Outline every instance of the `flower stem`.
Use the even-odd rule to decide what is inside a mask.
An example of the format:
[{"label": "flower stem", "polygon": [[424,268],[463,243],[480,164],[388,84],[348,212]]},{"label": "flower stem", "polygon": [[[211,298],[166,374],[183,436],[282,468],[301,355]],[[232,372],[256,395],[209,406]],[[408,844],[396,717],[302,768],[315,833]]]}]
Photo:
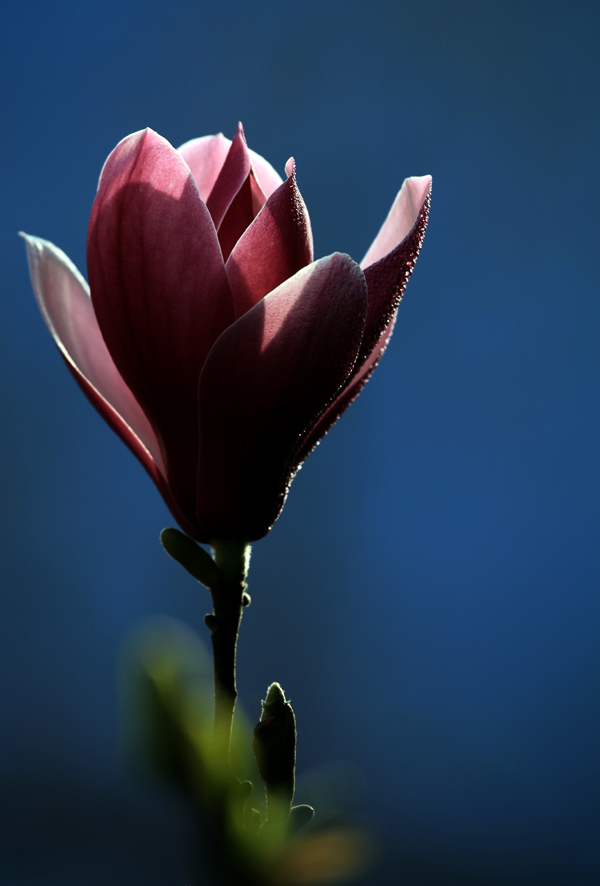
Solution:
[{"label": "flower stem", "polygon": [[246,592],[246,582],[251,548],[247,543],[227,540],[214,540],[212,544],[214,560],[219,570],[219,580],[210,588],[213,605],[213,613],[206,616],[205,621],[210,630],[213,650],[215,696],[214,735],[229,757],[234,711],[237,697],[236,678],[236,651],[238,634],[243,608],[251,601]]}]

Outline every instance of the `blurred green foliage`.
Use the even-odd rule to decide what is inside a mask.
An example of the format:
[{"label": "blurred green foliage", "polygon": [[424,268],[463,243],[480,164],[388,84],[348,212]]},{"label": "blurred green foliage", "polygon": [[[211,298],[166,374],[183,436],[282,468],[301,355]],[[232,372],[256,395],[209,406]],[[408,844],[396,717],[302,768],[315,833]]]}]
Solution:
[{"label": "blurred green foliage", "polygon": [[194,886],[208,882],[241,886],[292,886],[296,884],[338,881],[362,873],[370,856],[370,844],[364,832],[352,826],[311,822],[313,809],[304,805],[293,807],[295,748],[295,718],[278,683],[269,688],[253,743],[258,750],[259,768],[266,781],[268,806],[263,791],[254,786],[259,776],[252,754],[253,732],[241,710],[237,709],[230,754],[225,740],[213,728],[212,666],[210,656],[199,638],[186,625],[166,618],[148,623],[130,639],[123,654],[120,680],[126,746],[135,766],[158,775],[184,798],[194,822],[193,869],[190,873]]}]

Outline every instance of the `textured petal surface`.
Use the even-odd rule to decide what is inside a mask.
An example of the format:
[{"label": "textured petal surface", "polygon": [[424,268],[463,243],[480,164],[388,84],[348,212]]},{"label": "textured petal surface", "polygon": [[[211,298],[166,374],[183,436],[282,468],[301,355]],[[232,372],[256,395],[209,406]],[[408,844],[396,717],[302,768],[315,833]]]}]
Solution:
[{"label": "textured petal surface", "polygon": [[[427,176],[420,179],[410,179],[406,181],[413,182],[426,183],[427,187],[419,190],[422,201],[415,208],[412,224],[402,240],[390,239],[394,247],[380,259],[364,268],[369,294],[369,307],[364,338],[358,363],[360,365],[373,356],[373,352],[379,350],[380,356],[391,332],[388,325],[392,322],[421,248],[428,220],[431,194],[431,177]],[[412,194],[412,190],[404,185],[399,196],[407,190]],[[404,224],[396,229],[400,233],[404,228]],[[405,201],[397,199],[394,206]],[[406,222],[406,217],[402,214],[402,221]]]},{"label": "textured petal surface", "polygon": [[[428,220],[431,190],[431,177],[407,180],[427,183],[422,202],[416,209],[416,214],[411,227],[401,242],[379,260],[364,269],[368,290],[369,303],[364,336],[354,372],[344,389],[319,420],[305,440],[302,449],[302,458],[306,457],[359,393],[381,358],[392,332],[398,307],[420,251]],[[397,205],[405,188],[406,182],[393,206]]]},{"label": "textured petal surface", "polygon": [[233,293],[238,317],[255,305],[262,298],[313,260],[312,234],[308,212],[296,184],[294,174],[274,192],[235,246],[227,262],[226,267]]},{"label": "textured petal surface", "polygon": [[232,141],[220,133],[216,135],[201,137],[188,141],[177,149],[188,165],[196,182],[202,200],[206,203],[225,161]]},{"label": "textured petal surface", "polygon": [[102,334],[119,372],[152,424],[163,454],[168,482],[182,512],[193,525],[197,460],[197,382],[206,356],[217,337],[233,320],[233,301],[213,224],[187,164],[169,143],[149,129],[125,138],[110,155],[104,167],[90,219],[88,239],[88,265],[93,305]]},{"label": "textured petal surface", "polygon": [[[374,245],[392,243],[392,249],[375,262],[363,267],[369,290],[369,305],[365,333],[358,362],[358,368],[370,357],[381,341],[396,312],[422,244],[428,218],[431,190],[431,176],[407,179],[398,195]],[[423,198],[417,206],[412,199],[416,194]],[[371,247],[367,255],[376,255],[378,250]],[[407,215],[409,205],[413,214]],[[406,224],[410,221],[410,226],[405,230]]]},{"label": "textured petal surface", "polygon": [[382,227],[361,263],[363,269],[384,257],[400,243],[413,227],[421,210],[423,204],[430,194],[431,186],[431,175],[416,177],[410,177],[405,180],[394,202]]},{"label": "textured petal surface", "polygon": [[231,537],[254,540],[265,535],[281,510],[291,478],[299,464],[298,453],[307,431],[336,395],[352,371],[362,339],[367,303],[367,288],[362,271],[347,255],[333,254],[303,269],[255,305],[221,336],[209,356],[201,376],[199,391],[200,449],[198,501],[199,526],[207,541],[215,537]]}]

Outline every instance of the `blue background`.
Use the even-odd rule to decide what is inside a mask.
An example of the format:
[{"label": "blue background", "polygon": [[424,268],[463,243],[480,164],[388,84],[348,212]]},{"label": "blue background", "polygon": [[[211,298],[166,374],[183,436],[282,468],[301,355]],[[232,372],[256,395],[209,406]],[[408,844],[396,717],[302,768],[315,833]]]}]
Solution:
[{"label": "blue background", "polygon": [[123,641],[145,617],[164,612],[201,627],[208,596],[159,549],[158,532],[173,521],[141,467],[91,408],[66,371],[36,310],[17,229],[51,239],[85,272],[86,225],[101,164],[118,139],[148,124],[177,145],[194,136],[221,131],[232,137],[241,118],[250,144],[280,170],[293,153],[319,256],[340,249],[361,260],[406,174],[434,174],[431,224],[389,348],[369,386],[300,471],[277,527],[253,549],[250,607],[242,625],[239,682],[242,702],[255,716],[267,684],[277,678],[291,697],[299,723],[299,801],[311,801],[314,779],[345,782],[341,803],[365,816],[379,834],[379,864],[364,881],[372,884],[590,886],[600,881],[599,825],[600,647],[598,340],[598,13],[593,2],[345,2],[264,3],[112,0],[100,4],[34,2],[4,7],[0,45],[2,129],[0,354],[2,545],[0,612],[0,882],[8,884],[183,884],[184,826],[169,797],[131,777],[119,748],[115,664]]}]

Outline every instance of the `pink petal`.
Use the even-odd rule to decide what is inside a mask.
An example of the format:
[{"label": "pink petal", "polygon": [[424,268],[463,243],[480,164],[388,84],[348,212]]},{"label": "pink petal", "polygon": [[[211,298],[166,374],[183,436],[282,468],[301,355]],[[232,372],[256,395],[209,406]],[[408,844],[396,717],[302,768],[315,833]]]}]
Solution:
[{"label": "pink petal", "polygon": [[[400,243],[382,258],[364,268],[368,289],[369,303],[364,335],[354,372],[344,389],[321,417],[305,440],[301,452],[302,460],[306,457],[358,394],[369,378],[381,358],[391,336],[399,304],[421,248],[428,220],[431,190],[431,178],[427,176],[419,179],[407,179],[408,183],[415,182],[426,183],[427,187],[417,191],[416,186],[405,182],[382,229],[384,231],[398,204],[406,205],[403,193],[424,195],[421,203],[417,208],[412,226]],[[395,229],[401,232],[407,217],[400,212],[404,222]],[[368,254],[376,254],[372,246]],[[381,232],[374,244],[381,238]]]},{"label": "pink petal", "polygon": [[[419,179],[408,179],[408,183],[415,182],[420,183],[418,193],[422,200],[411,217],[414,222],[401,240],[397,241],[388,234],[394,225],[388,224],[391,216],[396,217],[393,207],[405,205],[406,199],[401,197],[403,193],[416,194],[415,186],[404,184],[382,229],[387,231],[381,242],[385,241],[394,243],[392,250],[378,260],[364,268],[369,294],[369,307],[364,337],[358,362],[359,366],[372,355],[373,351],[379,349],[380,357],[391,332],[390,324],[393,320],[421,248],[428,220],[431,194],[431,176],[426,176]],[[398,224],[396,231],[399,235],[405,228]],[[375,242],[380,241],[381,231]],[[376,254],[372,247],[369,253]],[[406,216],[402,214],[402,219],[406,222]],[[427,187],[420,187],[424,182]]]},{"label": "pink petal", "polygon": [[296,184],[295,172],[269,198],[263,208],[235,246],[227,262],[226,266],[236,305],[236,316],[241,316],[262,298],[313,260],[312,234],[308,212]]},{"label": "pink petal", "polygon": [[206,203],[222,168],[231,145],[231,140],[220,133],[216,135],[201,137],[188,141],[177,149],[188,165],[196,182],[202,200]]},{"label": "pink petal", "polygon": [[208,357],[200,379],[199,394],[200,447],[198,498],[198,523],[207,540],[222,537],[254,540],[265,535],[282,508],[291,479],[299,465],[298,450],[307,431],[329,404],[352,371],[361,342],[367,304],[367,292],[362,270],[347,256],[335,254],[307,266],[260,301],[223,333]]},{"label": "pink petal", "polygon": [[45,322],[70,370],[104,417],[112,423],[120,424],[117,432],[149,470],[149,462],[164,473],[164,466],[156,437],[146,417],[118,372],[102,338],[89,295],[89,287],[77,269],[63,252],[48,241],[23,234],[26,244],[30,273],[37,302]]},{"label": "pink petal", "polygon": [[176,520],[189,532],[194,533],[194,528],[188,525],[173,499],[166,483],[162,458],[156,437],[147,419],[119,374],[102,338],[91,304],[87,283],[65,254],[50,242],[22,234],[25,239],[32,283],[37,302],[45,322],[68,367],[82,390],[101,415],[140,461],[157,486]]},{"label": "pink petal", "polygon": [[233,303],[214,226],[185,161],[168,142],[150,130],[130,135],[115,148],[105,164],[90,219],[88,238],[88,263],[92,301],[102,334],[117,368],[150,421],[161,446],[169,484],[181,510],[190,523],[194,524],[197,456],[197,382],[207,353],[218,336],[233,320]]},{"label": "pink petal", "polygon": [[400,243],[409,232],[417,219],[422,206],[431,191],[431,175],[417,177],[410,177],[405,180],[394,202],[382,227],[361,263],[363,270],[385,256]]},{"label": "pink petal", "polygon": [[273,192],[282,184],[283,180],[271,164],[260,155],[251,149],[248,149],[253,171],[260,186],[266,197],[270,197]]},{"label": "pink petal", "polygon": [[[177,149],[187,162],[196,181],[202,200],[206,202],[223,165],[232,142],[221,133],[189,140]],[[268,161],[248,147],[248,152],[253,170],[260,187],[268,198],[282,183],[282,178]]]}]

